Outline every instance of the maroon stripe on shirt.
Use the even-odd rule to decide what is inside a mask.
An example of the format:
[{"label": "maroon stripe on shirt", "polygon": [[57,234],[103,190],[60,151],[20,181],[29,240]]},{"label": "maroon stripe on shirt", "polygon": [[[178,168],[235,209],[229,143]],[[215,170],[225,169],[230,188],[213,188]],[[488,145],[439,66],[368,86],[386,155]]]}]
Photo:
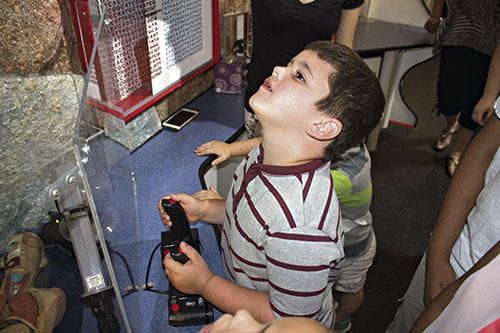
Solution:
[{"label": "maroon stripe on shirt", "polygon": [[307,317],[311,318],[314,317],[320,312],[321,308],[316,311],[312,313],[296,314],[297,313],[293,314],[284,312],[279,309],[270,301],[270,303],[271,309],[281,317],[292,317],[294,316]]},{"label": "maroon stripe on shirt", "polygon": [[[222,262],[223,262],[227,272],[228,272],[231,277],[232,281],[236,281],[234,277],[229,268],[228,261],[227,263],[226,252],[225,254],[224,249],[221,245]],[[227,245],[227,237],[225,233],[223,231],[223,239],[225,242],[228,248],[229,248],[229,245]]]},{"label": "maroon stripe on shirt", "polygon": [[236,213],[236,210],[243,196],[246,194],[248,185],[251,182],[258,176],[259,176],[259,172],[258,168],[256,164],[251,164],[246,172],[244,173],[243,180],[237,192],[233,197],[233,213]]},{"label": "maroon stripe on shirt", "polygon": [[227,220],[229,225],[231,225],[231,219],[229,217],[229,213],[227,209],[225,209],[225,216]]},{"label": "maroon stripe on shirt", "polygon": [[[326,218],[327,215],[331,207],[331,205],[333,194],[333,188],[334,190],[333,181],[333,177],[329,177],[330,181],[330,184],[328,196],[324,210],[321,218],[320,223],[318,226],[318,229],[322,230],[323,229]],[[338,233],[337,231],[337,236],[335,240],[335,242],[338,238]]]},{"label": "maroon stripe on shirt", "polygon": [[330,267],[331,266],[327,265],[319,265],[311,266],[299,265],[295,265],[283,262],[282,262],[271,257],[266,254],[266,259],[272,264],[276,266],[291,270],[309,272],[316,272],[328,269],[329,271]]},{"label": "maroon stripe on shirt", "polygon": [[257,249],[261,251],[264,249],[263,246],[259,246],[251,237],[247,235],[241,227],[237,216],[235,213],[234,219],[236,228],[239,233],[247,242],[251,244]]},{"label": "maroon stripe on shirt", "polygon": [[249,266],[265,269],[266,267],[266,265],[264,264],[256,263],[244,258],[240,256],[231,248],[229,248],[229,249],[234,256],[240,261]]},{"label": "maroon stripe on shirt", "polygon": [[[233,213],[235,213],[240,200],[244,193],[246,189],[246,184],[248,184],[245,178],[245,176],[247,173],[246,170],[243,174],[243,178],[238,190],[236,190],[236,171],[233,175],[233,180],[234,182],[232,187],[231,185],[231,191],[233,200],[232,204],[233,208]],[[247,154],[247,156],[244,160],[244,165],[242,169],[247,170],[248,166],[248,160],[249,156]]]},{"label": "maroon stripe on shirt", "polygon": [[336,243],[339,239],[339,231],[341,223],[340,218],[341,220],[341,215],[339,212],[337,215],[337,219],[336,223],[337,223],[336,231],[336,235],[337,235],[334,240]]},{"label": "maroon stripe on shirt", "polygon": [[293,240],[301,241],[316,242],[335,242],[328,236],[318,236],[312,235],[296,234],[277,232],[276,233],[272,233],[270,236],[275,238]]},{"label": "maroon stripe on shirt", "polygon": [[310,297],[317,296],[323,294],[326,289],[326,286],[319,290],[306,292],[302,291],[292,290],[280,287],[274,284],[270,281],[269,280],[269,285],[274,289],[280,292],[280,293],[298,297]]},{"label": "maroon stripe on shirt", "polygon": [[253,281],[260,282],[268,282],[268,279],[256,277],[249,276],[245,271],[239,268],[233,267],[233,268],[237,273],[241,273],[245,275],[248,278]]},{"label": "maroon stripe on shirt", "polygon": [[294,219],[281,195],[267,179],[267,178],[260,174],[259,177],[270,192],[275,198],[281,208],[282,211],[286,217],[289,224],[291,228],[295,228],[296,226]]},{"label": "maroon stripe on shirt", "polygon": [[247,203],[251,211],[253,216],[256,218],[257,222],[261,225],[268,235],[269,235],[269,232],[268,231],[269,227],[265,222],[261,215],[257,210],[251,198],[248,193],[247,191],[245,194],[245,198],[247,201]]},{"label": "maroon stripe on shirt", "polygon": [[257,157],[257,162],[260,164],[264,163],[263,162],[263,155],[264,149],[262,144],[263,143],[259,144],[258,149],[259,149],[259,153]]},{"label": "maroon stripe on shirt", "polygon": [[303,188],[303,201],[305,202],[311,186],[313,178],[314,172],[309,172],[309,174],[306,182]]}]

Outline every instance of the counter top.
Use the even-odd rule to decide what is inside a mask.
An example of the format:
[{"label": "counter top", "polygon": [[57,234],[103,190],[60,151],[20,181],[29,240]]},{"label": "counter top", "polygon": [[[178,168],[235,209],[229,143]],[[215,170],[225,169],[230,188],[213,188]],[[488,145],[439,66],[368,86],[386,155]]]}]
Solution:
[{"label": "counter top", "polygon": [[433,44],[434,39],[433,35],[427,32],[424,28],[375,20],[361,19],[358,24],[353,47],[361,56],[368,56],[372,54],[379,54],[391,50],[429,46]]}]

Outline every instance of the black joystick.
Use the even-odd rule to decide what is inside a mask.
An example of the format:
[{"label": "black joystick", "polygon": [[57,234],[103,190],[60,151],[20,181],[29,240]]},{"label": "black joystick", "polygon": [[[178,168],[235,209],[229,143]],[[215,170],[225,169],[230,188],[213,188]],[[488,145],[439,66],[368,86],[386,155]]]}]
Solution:
[{"label": "black joystick", "polygon": [[[171,257],[175,260],[183,264],[189,260],[187,256],[181,252],[180,246],[180,242],[184,241],[188,243],[201,253],[199,236],[197,228],[191,229],[185,213],[182,207],[177,201],[173,200],[163,199],[161,203],[165,211],[170,217],[172,224],[169,230],[161,233],[162,259],[162,263],[165,256],[170,253]],[[214,320],[213,306],[200,295],[191,295],[185,294],[177,290],[174,285],[170,283],[168,295],[168,315],[169,324],[173,326],[186,326],[208,324]]]},{"label": "black joystick", "polygon": [[170,199],[162,199],[162,206],[166,212],[170,217],[172,224],[169,231],[162,233],[162,253],[163,257],[169,253],[173,259],[184,264],[190,259],[181,251],[180,244],[183,241],[190,243],[192,243],[191,231],[187,217],[181,205],[177,201]]}]

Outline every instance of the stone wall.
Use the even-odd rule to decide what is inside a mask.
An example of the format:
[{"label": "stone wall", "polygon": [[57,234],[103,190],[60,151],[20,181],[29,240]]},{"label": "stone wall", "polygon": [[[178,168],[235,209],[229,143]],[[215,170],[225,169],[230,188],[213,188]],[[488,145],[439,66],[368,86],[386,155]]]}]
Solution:
[{"label": "stone wall", "polygon": [[[0,180],[0,255],[7,240],[15,233],[38,228],[48,220],[48,210],[54,210],[54,205],[47,192],[47,188],[54,179],[55,169],[67,163],[75,163],[71,143],[83,86],[83,75],[78,55],[77,46],[68,0],[2,0],[0,4],[0,111],[0,166],[2,173]],[[213,70],[208,70],[175,91],[152,108],[154,113],[162,120],[213,85]],[[130,126],[116,135],[119,141],[124,134],[129,150],[133,150],[157,131],[158,122],[148,121],[138,117],[137,126],[132,121]]]}]

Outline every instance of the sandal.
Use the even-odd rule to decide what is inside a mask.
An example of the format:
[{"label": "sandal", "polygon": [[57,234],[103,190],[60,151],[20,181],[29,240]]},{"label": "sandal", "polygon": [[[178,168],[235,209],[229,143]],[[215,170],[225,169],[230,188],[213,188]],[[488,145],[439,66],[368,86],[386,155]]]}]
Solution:
[{"label": "sandal", "polygon": [[447,166],[446,164],[447,169],[446,169],[449,176],[452,177],[454,174],[460,162],[461,154],[459,153],[455,153],[453,154],[448,156],[447,159]]},{"label": "sandal", "polygon": [[436,142],[434,149],[440,151],[448,147],[451,143],[453,135],[457,132],[459,127],[458,122],[457,122],[450,128],[446,129]]}]

